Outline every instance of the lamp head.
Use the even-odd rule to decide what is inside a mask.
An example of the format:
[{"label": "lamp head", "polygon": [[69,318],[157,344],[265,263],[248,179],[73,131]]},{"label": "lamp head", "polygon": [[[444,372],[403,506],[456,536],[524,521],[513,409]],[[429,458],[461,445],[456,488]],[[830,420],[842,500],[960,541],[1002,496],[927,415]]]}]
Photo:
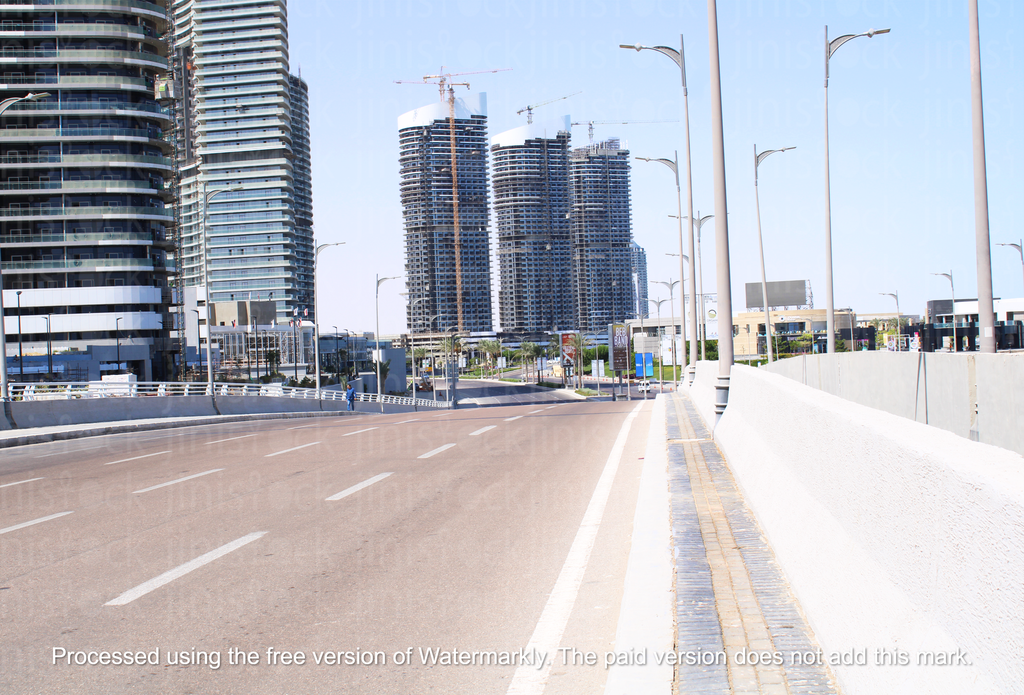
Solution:
[{"label": "lamp head", "polygon": [[620,45],[619,48],[629,49],[633,49],[639,52],[645,47],[638,43],[633,45]]},{"label": "lamp head", "polygon": [[891,31],[890,27],[885,29],[877,30],[872,29],[865,33],[870,38],[878,34],[885,34]]}]

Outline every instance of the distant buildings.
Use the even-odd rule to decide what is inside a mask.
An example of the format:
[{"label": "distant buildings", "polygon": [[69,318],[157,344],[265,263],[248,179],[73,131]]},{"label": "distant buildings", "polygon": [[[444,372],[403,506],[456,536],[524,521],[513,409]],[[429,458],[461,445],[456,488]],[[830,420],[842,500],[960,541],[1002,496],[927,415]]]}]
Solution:
[{"label": "distant buildings", "polygon": [[[313,243],[307,90],[302,79],[289,74],[286,4],[265,0],[242,4],[228,0],[173,0],[174,44],[178,98],[176,141],[180,172],[181,284],[187,286],[203,284],[203,218],[208,213],[210,301],[214,302],[273,301],[279,323],[291,317],[294,309],[313,308],[312,260]],[[240,189],[215,195],[204,211],[204,196],[229,187]]]},{"label": "distant buildings", "polygon": [[567,116],[559,121],[526,125],[492,137],[494,206],[499,277],[499,308],[501,329],[506,332],[527,333],[573,329],[576,325],[571,277],[569,163],[570,122]]},{"label": "distant buildings", "polygon": [[634,287],[636,306],[636,316],[644,318],[649,318],[649,303],[647,261],[645,250],[632,240],[630,248],[631,274],[634,280]]},{"label": "distant buildings", "polygon": [[[455,172],[452,171],[452,139],[449,103],[437,102],[404,114],[398,118],[400,149],[400,191],[405,233],[406,271],[408,296],[407,323],[409,331],[415,334],[456,328],[462,332],[490,332],[493,328],[491,298],[490,251],[488,220],[488,156],[486,94],[477,92],[454,101]],[[456,201],[452,193],[456,192],[460,251],[457,257],[455,227]],[[453,192],[453,178],[457,179],[458,187]]]},{"label": "distant buildings", "polygon": [[573,150],[570,154],[569,169],[571,200],[571,267],[576,327],[585,332],[606,332],[608,324],[623,321],[636,315],[630,255],[631,229],[629,150],[621,149],[618,138],[609,140]]}]

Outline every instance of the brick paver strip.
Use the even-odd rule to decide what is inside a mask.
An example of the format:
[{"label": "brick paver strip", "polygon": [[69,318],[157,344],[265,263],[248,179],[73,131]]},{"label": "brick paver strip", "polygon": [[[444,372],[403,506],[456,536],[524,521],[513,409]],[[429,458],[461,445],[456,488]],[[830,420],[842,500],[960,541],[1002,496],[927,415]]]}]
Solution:
[{"label": "brick paver strip", "polygon": [[[790,654],[814,652],[818,647],[758,525],[740,495],[725,461],[686,394],[676,393],[668,410],[669,461],[676,563],[678,652],[726,650],[729,664],[677,666],[677,692],[777,695],[835,695],[838,691],[825,664],[791,664]],[[737,664],[735,654],[741,650],[779,652],[785,657],[782,667],[771,663],[752,666]]]}]

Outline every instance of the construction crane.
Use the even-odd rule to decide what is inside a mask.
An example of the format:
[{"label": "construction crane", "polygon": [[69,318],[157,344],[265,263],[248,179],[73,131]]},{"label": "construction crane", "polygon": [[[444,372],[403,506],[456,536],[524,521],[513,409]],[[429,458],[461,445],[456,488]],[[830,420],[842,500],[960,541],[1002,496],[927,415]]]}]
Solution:
[{"label": "construction crane", "polygon": [[619,122],[601,121],[571,122],[571,126],[588,125],[589,142],[593,145],[594,127],[595,124],[607,125],[649,124],[660,123],[678,123],[678,120],[666,120],[662,121],[623,121]]},{"label": "construction crane", "polygon": [[532,124],[533,120],[533,109],[542,106],[572,97],[581,93],[582,93],[582,90],[572,94],[552,99],[525,107],[517,111],[517,115],[520,115],[526,111],[528,124]]},{"label": "construction crane", "polygon": [[445,101],[445,90],[447,89],[447,100],[449,107],[449,122],[452,184],[453,198],[452,197],[456,287],[457,323],[459,332],[464,331],[464,319],[461,262],[461,239],[457,169],[457,152],[455,122],[455,86],[465,86],[468,90],[471,85],[467,82],[453,82],[451,78],[464,75],[492,73],[510,70],[511,68],[457,73],[446,73],[442,65],[440,74],[424,76],[421,81],[395,80],[396,84],[437,84],[441,102]]}]

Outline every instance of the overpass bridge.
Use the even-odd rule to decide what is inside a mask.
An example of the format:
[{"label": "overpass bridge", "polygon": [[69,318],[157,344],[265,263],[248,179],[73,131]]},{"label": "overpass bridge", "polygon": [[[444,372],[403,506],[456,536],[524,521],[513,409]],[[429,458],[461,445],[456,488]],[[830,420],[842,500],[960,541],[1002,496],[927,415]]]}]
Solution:
[{"label": "overpass bridge", "polygon": [[[1015,693],[1024,679],[1021,652],[1024,637],[1024,458],[1012,449],[1019,433],[1020,355],[974,356],[854,354],[780,361],[771,370],[733,367],[728,408],[716,424],[713,405],[717,364],[700,362],[692,386],[649,402],[522,404],[455,411],[387,404],[388,413],[333,411],[337,403],[271,393],[221,398],[276,413],[220,416],[205,411],[174,423],[166,418],[73,425],[56,422],[37,441],[177,425],[177,435],[130,439],[102,436],[86,446],[63,442],[0,450],[0,557],[8,558],[0,579],[19,615],[44,616],[32,629],[36,642],[14,639],[17,658],[4,654],[0,690],[46,685],[53,667],[31,646],[67,641],[46,632],[51,609],[37,606],[21,584],[46,587],[45,578],[65,565],[90,568],[88,553],[57,557],[76,534],[67,520],[79,518],[117,547],[172,524],[140,501],[118,513],[141,519],[101,531],[102,511],[119,504],[119,475],[129,477],[128,497],[168,494],[166,509],[183,522],[226,511],[202,534],[174,538],[176,564],[199,554],[207,535],[252,517],[271,530],[269,550],[248,555],[241,574],[183,575],[122,616],[89,603],[108,589],[85,587],[39,598],[100,620],[92,643],[84,627],[79,644],[100,643],[120,621],[156,620],[171,634],[198,629],[203,616],[161,604],[167,596],[198,605],[186,592],[198,581],[213,601],[225,585],[242,592],[226,605],[243,609],[281,571],[297,586],[349,596],[350,610],[322,595],[316,623],[302,612],[268,609],[277,621],[264,627],[286,635],[286,624],[319,634],[329,624],[380,641],[375,622],[417,625],[417,634],[476,635],[481,644],[568,650],[593,642],[599,667],[559,662],[544,669],[373,672],[268,671],[273,684],[331,684],[348,692],[378,692],[381,685],[499,692],[792,693]],[[344,583],[322,583],[319,567],[335,573],[334,550],[297,550],[306,523],[327,539],[337,530],[318,521],[319,507],[306,501],[312,483],[299,475],[311,467],[354,502],[343,527],[381,529],[370,564],[351,553]],[[469,601],[481,608],[467,624],[436,602],[423,616],[403,601],[372,601],[378,568],[408,591],[449,594],[450,609]],[[495,633],[480,632],[490,610],[475,587],[509,579],[518,592]],[[82,692],[116,691],[133,672],[93,669]],[[548,608],[566,593],[563,576],[579,579],[557,635]],[[145,565],[116,567],[143,580],[170,560],[151,552]],[[93,501],[102,488],[102,503],[78,509],[51,509],[54,499]],[[647,661],[600,666],[600,656],[642,654]],[[590,566],[575,553],[581,534],[593,532]],[[403,545],[400,527],[433,550],[424,556]],[[182,675],[167,669],[150,685],[173,689]],[[382,465],[397,472],[342,484],[351,466],[363,479]],[[571,549],[563,526],[544,521],[552,515],[580,528]],[[561,572],[537,571],[540,557],[565,559]],[[423,475],[437,476],[438,498],[424,499]],[[605,519],[592,514],[600,491],[610,495]],[[237,668],[227,682],[245,689],[256,684]],[[306,421],[233,421],[238,418],[281,418],[286,410]],[[242,490],[238,503],[213,505],[226,490]],[[63,400],[63,408],[95,408],[96,399]],[[95,488],[92,457],[111,480]],[[0,440],[30,436],[32,427],[0,432]],[[282,504],[302,522],[280,526]],[[294,568],[261,561],[283,552]],[[516,480],[530,478],[525,508]],[[179,616],[183,627],[166,622],[165,610]],[[525,537],[536,555],[519,556]],[[395,520],[376,518],[396,506]]]}]

